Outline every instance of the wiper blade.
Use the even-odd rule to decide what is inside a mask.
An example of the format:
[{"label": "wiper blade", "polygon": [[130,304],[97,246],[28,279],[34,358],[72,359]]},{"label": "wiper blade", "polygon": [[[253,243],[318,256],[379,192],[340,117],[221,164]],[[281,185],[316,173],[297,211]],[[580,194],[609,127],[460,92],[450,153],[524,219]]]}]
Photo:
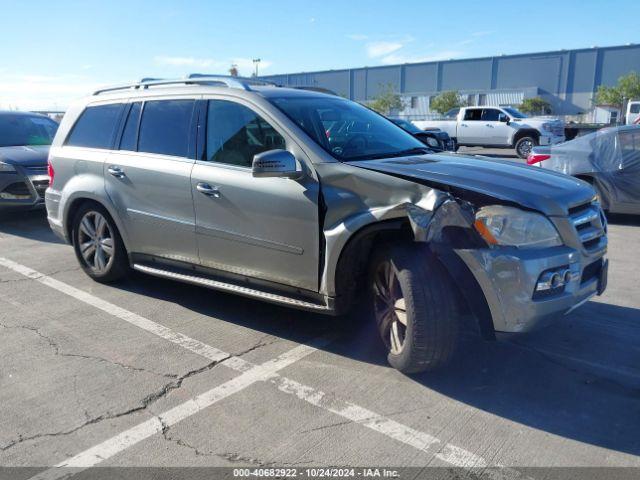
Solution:
[{"label": "wiper blade", "polygon": [[433,151],[427,147],[417,147],[401,151],[380,153],[376,154],[362,155],[351,157],[343,159],[346,161],[365,160],[369,159],[373,160],[378,159],[400,157],[409,155],[422,154],[433,153]]}]

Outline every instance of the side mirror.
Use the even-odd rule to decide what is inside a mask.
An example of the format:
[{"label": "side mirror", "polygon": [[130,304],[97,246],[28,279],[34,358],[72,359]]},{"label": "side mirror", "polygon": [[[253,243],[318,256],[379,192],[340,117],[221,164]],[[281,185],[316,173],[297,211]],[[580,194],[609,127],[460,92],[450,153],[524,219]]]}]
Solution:
[{"label": "side mirror", "polygon": [[278,149],[274,149],[257,154],[254,156],[252,164],[252,173],[254,177],[275,177],[295,179],[300,177],[302,173],[298,168],[298,164],[295,156],[286,150]]},{"label": "side mirror", "polygon": [[503,114],[499,114],[499,122],[507,123],[508,125],[509,121],[509,117],[507,115]]}]

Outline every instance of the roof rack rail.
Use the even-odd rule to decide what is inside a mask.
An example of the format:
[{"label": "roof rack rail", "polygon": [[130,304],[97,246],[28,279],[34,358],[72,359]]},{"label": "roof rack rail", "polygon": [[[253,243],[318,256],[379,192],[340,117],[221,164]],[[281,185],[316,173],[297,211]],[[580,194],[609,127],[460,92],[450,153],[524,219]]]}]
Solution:
[{"label": "roof rack rail", "polygon": [[92,95],[97,95],[108,92],[131,89],[135,90],[144,89],[153,86],[180,85],[189,85],[193,84],[204,85],[220,84],[228,87],[251,91],[251,86],[266,85],[271,85],[276,86],[276,84],[252,78],[235,77],[229,76],[201,74],[195,73],[181,79],[167,79],[145,78],[138,82],[134,83],[105,87],[94,91]]}]

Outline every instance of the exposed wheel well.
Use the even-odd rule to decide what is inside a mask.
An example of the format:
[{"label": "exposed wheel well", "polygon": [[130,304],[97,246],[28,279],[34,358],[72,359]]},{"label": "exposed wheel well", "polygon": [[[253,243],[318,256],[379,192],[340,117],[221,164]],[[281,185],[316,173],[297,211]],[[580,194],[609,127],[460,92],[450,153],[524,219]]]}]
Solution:
[{"label": "exposed wheel well", "polygon": [[[366,290],[366,284],[369,265],[375,248],[385,243],[397,244],[402,243],[412,244],[415,240],[407,218],[376,223],[365,227],[353,235],[341,252],[336,270],[336,309],[341,313],[346,313],[352,308],[362,304],[363,294]],[[471,313],[475,318],[480,332],[485,339],[495,339],[492,320],[489,307],[479,285],[466,265],[450,249],[450,255],[437,255],[452,278],[456,289],[457,303],[462,313]]]}]

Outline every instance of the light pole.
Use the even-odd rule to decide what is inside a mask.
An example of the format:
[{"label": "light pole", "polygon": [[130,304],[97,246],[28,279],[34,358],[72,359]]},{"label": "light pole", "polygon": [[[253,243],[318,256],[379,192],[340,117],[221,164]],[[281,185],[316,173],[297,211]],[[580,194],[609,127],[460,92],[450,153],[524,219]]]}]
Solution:
[{"label": "light pole", "polygon": [[255,67],[255,71],[254,76],[258,78],[259,64],[261,61],[261,59],[259,58],[254,58],[253,61],[253,63]]}]

